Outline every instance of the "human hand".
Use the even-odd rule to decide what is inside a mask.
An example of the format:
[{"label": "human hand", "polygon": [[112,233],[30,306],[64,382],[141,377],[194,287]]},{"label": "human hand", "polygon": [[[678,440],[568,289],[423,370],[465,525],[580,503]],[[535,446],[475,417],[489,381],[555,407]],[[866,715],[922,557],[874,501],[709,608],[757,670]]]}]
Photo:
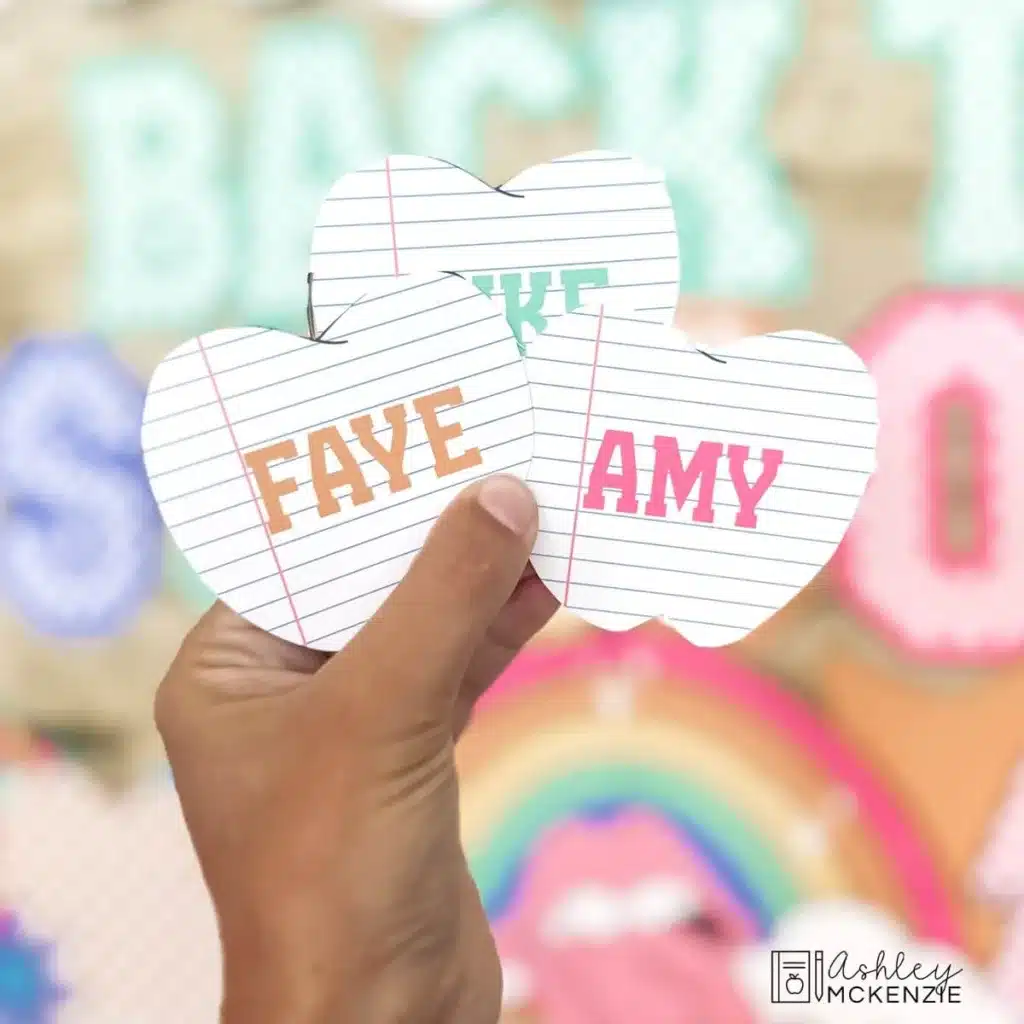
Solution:
[{"label": "human hand", "polygon": [[489,927],[461,847],[454,745],[477,699],[556,610],[557,602],[527,564],[539,524],[536,505],[525,484],[500,475],[473,485],[457,497],[437,522],[417,560],[387,602],[340,653],[330,656],[292,645],[258,629],[218,602],[186,639],[157,694],[156,713],[188,826],[217,911],[224,957],[223,1024],[396,1024],[494,1024],[500,1015],[501,971]]}]

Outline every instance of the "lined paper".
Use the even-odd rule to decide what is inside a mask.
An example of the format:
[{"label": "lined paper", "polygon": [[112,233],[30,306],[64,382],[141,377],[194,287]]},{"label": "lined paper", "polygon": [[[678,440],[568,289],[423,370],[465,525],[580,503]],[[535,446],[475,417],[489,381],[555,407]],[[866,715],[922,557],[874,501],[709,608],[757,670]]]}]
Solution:
[{"label": "lined paper", "polygon": [[[152,376],[145,409],[142,442],[151,487],[172,537],[206,585],[235,610],[264,629],[293,642],[326,651],[338,651],[383,602],[404,575],[434,520],[456,493],[477,478],[501,471],[525,477],[533,446],[531,399],[522,357],[505,318],[481,292],[457,276],[406,277],[349,309],[337,326],[346,343],[326,344],[271,330],[237,329],[216,331],[185,343],[165,358]],[[360,468],[374,500],[354,506],[348,484],[335,491],[341,511],[321,517],[309,454],[309,432],[335,425]],[[461,388],[462,404],[437,410],[440,425],[461,424],[462,435],[446,444],[452,458],[476,448],[482,460],[477,466],[439,477],[427,427],[412,400],[454,387]],[[383,410],[404,403],[408,422],[404,469],[412,486],[392,494],[388,472],[358,441],[350,419],[370,414],[374,438],[387,449],[395,440]],[[248,454],[291,439],[297,456],[269,464],[274,480],[294,479],[298,490],[279,499],[291,521],[290,529],[272,533],[272,512],[243,459]],[[325,467],[332,473],[342,466],[329,449]]]},{"label": "lined paper", "polygon": [[[500,275],[521,274],[520,301],[526,306],[531,300],[531,271],[551,274],[540,313],[548,318],[566,313],[567,292],[560,272],[567,269],[602,268],[608,271],[608,285],[600,289],[600,302],[636,312],[643,318],[666,323],[673,318],[679,295],[679,254],[674,213],[663,174],[626,155],[594,150],[531,167],[498,189],[441,160],[415,156],[392,156],[369,168],[345,176],[335,185],[322,207],[314,230],[311,267],[314,275],[313,300],[318,325],[327,325],[346,305],[357,300],[374,283],[405,274],[432,271],[494,275],[494,298],[501,298]],[[580,295],[584,304],[593,287],[585,284]]]},{"label": "lined paper", "polygon": [[[805,332],[785,332],[744,339],[716,349],[714,358],[695,349],[680,332],[595,306],[555,320],[531,348],[527,366],[533,394],[536,447],[528,478],[541,505],[541,531],[532,560],[540,576],[567,608],[602,628],[623,631],[651,618],[666,618],[690,641],[701,646],[721,646],[741,639],[794,597],[830,559],[848,527],[875,466],[877,419],[875,384],[857,354],[837,340]],[[665,489],[665,516],[646,514],[655,476],[655,437],[675,438],[684,470],[703,441],[724,446],[713,477],[713,523],[693,521],[700,494],[699,479],[680,509],[670,480]],[[636,466],[636,513],[619,510],[622,489],[606,488],[604,510],[586,508],[586,497],[605,434],[610,430],[632,434]],[[750,448],[744,467],[746,481],[756,483],[764,469],[765,450],[783,452],[775,477],[754,510],[756,528],[736,524],[740,506],[727,454],[730,445]],[[624,450],[616,448],[607,472],[623,474]]]}]

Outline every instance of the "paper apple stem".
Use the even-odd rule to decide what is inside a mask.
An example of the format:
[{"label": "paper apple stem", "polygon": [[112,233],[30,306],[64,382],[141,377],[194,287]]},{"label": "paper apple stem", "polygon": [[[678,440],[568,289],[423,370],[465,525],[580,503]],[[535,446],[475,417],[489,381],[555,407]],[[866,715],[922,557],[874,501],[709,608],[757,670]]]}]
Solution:
[{"label": "paper apple stem", "polygon": [[306,310],[308,335],[310,339],[316,338],[315,321],[315,315],[313,303],[313,284],[314,276],[311,270],[307,275],[307,305]]},{"label": "paper apple stem", "polygon": [[339,339],[326,341],[326,336],[338,323],[352,307],[365,299],[368,293],[361,295],[353,304],[348,306],[339,313],[322,332],[316,334],[315,323],[315,312],[312,298],[314,277],[313,272],[308,272],[307,277],[307,317],[308,339],[317,343],[330,344],[345,344],[348,339]]}]

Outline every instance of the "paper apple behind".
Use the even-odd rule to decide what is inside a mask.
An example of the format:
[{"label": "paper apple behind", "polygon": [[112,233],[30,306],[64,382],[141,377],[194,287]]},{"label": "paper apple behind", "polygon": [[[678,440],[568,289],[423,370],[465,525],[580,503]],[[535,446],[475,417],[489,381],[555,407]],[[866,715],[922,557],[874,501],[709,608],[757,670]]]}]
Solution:
[{"label": "paper apple behind", "polygon": [[634,311],[636,317],[664,323],[672,321],[678,301],[680,269],[675,216],[663,173],[628,155],[592,150],[530,167],[498,189],[445,161],[427,157],[394,155],[338,180],[325,201],[314,227],[311,268],[314,278],[312,298],[318,324],[324,326],[372,286],[405,274],[438,271],[457,272],[495,296],[516,292],[525,315],[519,315],[514,297],[510,309],[514,326],[523,321],[525,339],[532,325],[577,307],[599,286],[603,303]]},{"label": "paper apple behind", "polygon": [[531,344],[526,362],[534,401],[535,451],[528,478],[541,506],[541,531],[532,560],[539,575],[567,608],[598,627],[625,630],[652,618],[665,618],[693,644],[718,647],[740,640],[797,595],[831,558],[851,522],[874,468],[878,421],[875,383],[857,354],[835,338],[795,331],[742,339],[705,354],[691,345],[679,331],[596,306],[557,319]]},{"label": "paper apple behind", "polygon": [[167,356],[153,373],[143,414],[142,445],[151,488],[172,537],[202,581],[229,606],[261,628],[290,641],[325,651],[338,651],[383,602],[404,575],[434,520],[456,493],[477,478],[502,471],[526,476],[533,445],[531,400],[524,363],[505,317],[481,291],[459,277],[441,274],[390,281],[345,311],[329,344],[265,329],[222,329],[188,341]]}]

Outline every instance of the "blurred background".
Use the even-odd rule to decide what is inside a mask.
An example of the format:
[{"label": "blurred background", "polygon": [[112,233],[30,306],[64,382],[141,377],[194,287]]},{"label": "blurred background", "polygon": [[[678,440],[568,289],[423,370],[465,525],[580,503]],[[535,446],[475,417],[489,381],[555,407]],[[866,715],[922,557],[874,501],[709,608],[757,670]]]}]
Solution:
[{"label": "blurred background", "polygon": [[[147,487],[137,437],[146,381],[163,354],[198,331],[253,323],[302,331],[310,230],[334,179],[387,151],[440,156],[498,184],[531,164],[593,146],[626,150],[666,169],[676,200],[684,278],[677,320],[707,343],[789,326],[837,335],[864,355],[879,385],[879,468],[841,552],[802,596],[734,649],[701,652],[655,624],[615,637],[557,617],[483,707],[461,750],[466,844],[503,952],[509,1024],[795,1020],[736,980],[735,959],[767,942],[785,942],[802,911],[824,937],[842,933],[835,897],[859,902],[899,949],[942,942],[973,964],[992,1006],[961,1008],[979,1022],[1024,1021],[1024,123],[1024,0],[325,0],[321,3],[226,0],[5,0],[0,11],[0,1014],[2,1024],[213,1024],[220,990],[216,932],[151,719],[152,694],[178,643],[210,600],[167,540]],[[617,934],[555,951],[545,948],[543,922],[587,883],[617,910]],[[661,920],[656,956],[639,961],[631,941],[640,904]],[[859,1016],[866,1023],[926,1019],[932,1007],[910,1007],[903,1016]]]}]

